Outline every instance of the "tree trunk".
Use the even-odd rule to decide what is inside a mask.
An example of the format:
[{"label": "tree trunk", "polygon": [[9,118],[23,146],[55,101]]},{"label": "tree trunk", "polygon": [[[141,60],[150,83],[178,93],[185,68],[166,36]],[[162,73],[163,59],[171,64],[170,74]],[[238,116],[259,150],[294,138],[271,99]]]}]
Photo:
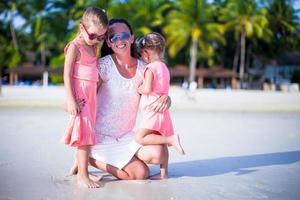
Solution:
[{"label": "tree trunk", "polygon": [[[250,66],[250,64],[252,56],[252,46],[250,42],[246,49],[246,56],[245,60],[246,58],[245,65],[245,71],[247,72],[249,70]],[[246,78],[245,76],[246,81],[253,81],[249,79],[249,76],[246,72]]]},{"label": "tree trunk", "polygon": [[10,30],[13,43],[13,45],[16,51],[18,51],[18,44],[16,35],[13,23],[14,19],[14,10],[15,12],[14,6],[15,8],[15,3],[12,3],[10,17],[11,15],[10,20]]},{"label": "tree trunk", "polygon": [[246,41],[245,34],[243,31],[241,34],[241,47],[240,62],[240,70],[239,72],[240,82],[242,85],[244,77],[245,61],[245,55]]},{"label": "tree trunk", "polygon": [[233,71],[236,72],[237,72],[239,57],[239,50],[240,48],[239,41],[238,39],[237,44],[234,57],[233,64]]},{"label": "tree trunk", "polygon": [[45,43],[43,40],[41,43],[41,64],[44,68],[45,67],[46,61],[46,54]]},{"label": "tree trunk", "polygon": [[246,61],[245,68],[247,72],[247,69],[249,69],[252,56],[252,46],[250,43],[247,48],[246,56],[247,54],[246,59]]},{"label": "tree trunk", "polygon": [[190,50],[190,67],[189,65],[190,71],[190,75],[189,80],[190,82],[194,82],[195,81],[196,71],[196,63],[197,47],[197,40],[193,40],[192,38],[192,44]]}]

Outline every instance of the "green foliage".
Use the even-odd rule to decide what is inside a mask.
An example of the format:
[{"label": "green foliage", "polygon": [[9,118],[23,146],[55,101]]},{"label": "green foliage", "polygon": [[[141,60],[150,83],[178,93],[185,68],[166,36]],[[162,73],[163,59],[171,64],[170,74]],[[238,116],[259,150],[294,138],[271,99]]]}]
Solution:
[{"label": "green foliage", "polygon": [[[11,43],[9,43],[1,38],[0,37],[0,41],[2,45],[0,47],[0,51],[2,52],[0,55],[0,69],[6,67],[6,66],[9,68],[14,68],[18,66],[21,62],[23,57],[20,53],[19,51],[16,51]],[[3,41],[3,44],[2,42]]]},{"label": "green foliage", "polygon": [[209,61],[208,63],[213,63],[210,61],[214,54],[213,41],[221,44],[225,44],[226,42],[223,36],[225,29],[224,25],[220,24],[214,19],[216,7],[212,5],[207,4],[206,1],[202,0],[191,1],[187,0],[182,0],[174,2],[174,8],[167,14],[166,19],[166,23],[163,29],[167,37],[168,51],[171,57],[175,57],[182,49],[187,44],[191,44],[192,39],[193,40],[197,41],[199,51],[201,52],[197,55],[199,59],[203,59]]},{"label": "green foliage", "polygon": [[129,21],[133,28],[136,36],[139,37],[143,35],[152,31],[156,31],[161,32],[161,26],[164,22],[165,18],[164,17],[165,12],[171,8],[171,3],[167,1],[163,0],[129,0],[127,1],[122,1],[111,5],[108,9],[108,13],[110,18],[123,18]]},{"label": "green foliage", "polygon": [[270,42],[266,44],[267,43],[256,44],[256,51],[261,54],[262,54],[266,57],[273,59],[287,52],[292,51],[299,51],[300,49],[299,43],[300,33],[300,19],[299,14],[291,5],[292,1],[288,0],[267,0],[266,4],[268,11],[267,17],[269,22],[271,31],[274,36]]},{"label": "green foliage", "polygon": [[61,54],[57,56],[52,58],[50,61],[49,67],[50,65],[50,67],[55,69],[60,68],[64,65],[64,54]]},{"label": "green foliage", "polygon": [[[1,14],[0,27],[0,70],[15,67],[21,63],[28,61],[25,55],[29,52],[35,52],[34,63],[40,64],[45,57],[45,64],[55,68],[63,67],[63,49],[68,42],[74,38],[77,33],[78,23],[86,7],[93,6],[103,8],[107,11],[109,18],[124,18],[129,21],[138,37],[152,31],[160,32],[165,36],[167,44],[167,54],[168,62],[172,65],[189,63],[191,59],[190,55],[192,41],[196,41],[197,45],[196,61],[198,65],[210,66],[221,64],[231,67],[237,45],[238,47],[241,33],[245,33],[246,41],[246,50],[250,49],[253,54],[258,54],[268,59],[273,59],[288,51],[300,51],[300,19],[290,0],[216,0],[208,4],[206,0],[127,0],[123,1],[115,0],[20,0],[16,1],[0,1]],[[11,26],[14,19],[21,17],[25,23],[18,27]],[[62,82],[62,77],[54,76],[50,79],[55,82]],[[247,55],[251,56],[250,50]]]},{"label": "green foliage", "polygon": [[55,84],[62,84],[64,82],[63,77],[63,75],[53,74],[51,74],[50,79],[51,82]]},{"label": "green foliage", "polygon": [[9,63],[8,64],[10,68],[13,68],[18,67],[16,66],[20,63],[21,59],[21,54],[17,51],[13,51],[12,54],[11,59],[9,59]]},{"label": "green foliage", "polygon": [[226,24],[226,30],[234,30],[236,40],[239,40],[241,33],[245,33],[246,37],[250,39],[256,37],[266,41],[269,41],[272,36],[272,32],[269,28],[269,21],[267,17],[268,11],[266,8],[258,8],[257,4],[252,0],[229,0],[225,8],[221,10],[220,20]]}]

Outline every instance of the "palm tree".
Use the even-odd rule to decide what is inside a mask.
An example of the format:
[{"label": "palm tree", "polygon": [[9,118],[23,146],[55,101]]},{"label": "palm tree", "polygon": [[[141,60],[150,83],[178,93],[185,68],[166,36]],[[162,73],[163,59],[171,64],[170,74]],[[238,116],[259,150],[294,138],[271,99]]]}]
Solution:
[{"label": "palm tree", "polygon": [[270,50],[271,56],[274,57],[280,56],[284,52],[293,50],[297,48],[297,43],[295,42],[300,35],[300,31],[296,28],[300,29],[300,25],[299,21],[300,19],[292,5],[293,1],[291,0],[267,0],[267,6],[269,11],[269,15],[270,27],[274,35],[274,39],[271,44],[268,45]]},{"label": "palm tree", "polygon": [[[66,42],[70,25],[69,24],[74,15],[80,17],[84,11],[84,6],[82,1],[77,1],[83,5],[80,8],[76,2],[76,1],[69,0],[62,2],[63,1],[43,0],[28,0],[25,6],[20,10],[20,14],[23,16],[26,22],[22,28],[29,28],[32,39],[31,43],[33,43],[35,49],[40,51],[40,59],[38,59],[42,66],[46,66],[47,60],[46,60],[49,56],[49,52],[52,53],[52,57],[53,57],[62,52],[63,47]],[[73,30],[73,27],[70,28]]]},{"label": "palm tree", "polygon": [[113,4],[108,8],[108,12],[111,17],[124,18],[128,20],[133,27],[137,36],[143,35],[152,31],[160,31],[162,25],[164,21],[164,17],[163,15],[167,10],[171,8],[171,3],[167,1],[163,0],[127,0],[129,1],[124,1]]},{"label": "palm tree", "polygon": [[14,21],[15,17],[19,14],[17,8],[19,6],[23,3],[19,1],[4,1],[0,2],[0,8],[2,17],[1,24],[1,33],[0,40],[1,45],[0,50],[1,50],[0,63],[0,93],[1,95],[2,83],[2,68],[6,66],[6,67],[13,68],[17,66],[20,62],[22,59],[21,53],[20,52],[18,40],[18,36],[14,26]]},{"label": "palm tree", "polygon": [[19,50],[17,38],[13,22],[14,22],[14,19],[17,13],[17,9],[18,3],[17,1],[9,1],[5,2],[1,2],[0,5],[1,11],[3,8],[3,16],[5,19],[8,18],[9,28],[10,26],[10,32],[12,40],[12,41],[15,51],[17,51]]},{"label": "palm tree", "polygon": [[211,59],[214,53],[213,42],[219,42],[224,44],[225,42],[223,35],[224,31],[224,26],[214,21],[214,19],[216,8],[214,5],[207,4],[205,0],[180,0],[174,2],[174,9],[169,12],[166,17],[166,24],[163,30],[166,35],[166,40],[168,47],[168,52],[171,57],[175,57],[185,46],[190,45],[190,62],[189,66],[190,70],[190,74],[189,81],[191,82],[195,81],[195,75],[197,59],[197,51],[199,48],[200,57],[204,59]]},{"label": "palm tree", "polygon": [[[266,40],[269,40],[272,34],[269,28],[269,22],[267,16],[268,12],[266,8],[259,8],[256,2],[252,0],[228,0],[225,8],[221,11],[220,20],[226,23],[226,27],[228,31],[233,30],[235,34],[235,38],[237,41],[237,49],[236,56],[240,55],[240,61],[239,76],[242,83],[244,77],[245,65],[246,43],[246,38],[250,39],[249,40],[257,37],[258,38]],[[234,58],[234,63],[237,64],[237,57]],[[232,66],[235,68],[237,66]],[[238,49],[240,46],[240,50]]]}]

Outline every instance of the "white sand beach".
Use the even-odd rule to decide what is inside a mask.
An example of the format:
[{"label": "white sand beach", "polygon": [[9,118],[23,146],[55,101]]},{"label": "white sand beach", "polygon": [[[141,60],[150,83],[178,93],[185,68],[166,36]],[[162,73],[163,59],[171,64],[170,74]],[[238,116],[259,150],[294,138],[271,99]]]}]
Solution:
[{"label": "white sand beach", "polygon": [[[0,102],[0,199],[73,199],[95,200],[99,199],[150,200],[155,199],[168,200],[205,199],[203,200],[244,199],[254,200],[263,199],[280,200],[284,199],[293,200],[300,200],[300,93],[292,93],[252,91],[200,90],[193,93],[187,93],[179,88],[173,86],[170,93],[173,102],[171,112],[175,130],[179,133],[187,154],[183,156],[178,155],[174,149],[170,148],[170,178],[166,180],[122,181],[116,179],[93,168],[89,171],[105,176],[99,189],[88,189],[77,186],[75,177],[66,176],[73,159],[73,149],[60,144],[59,140],[62,135],[68,120],[68,115],[62,110],[61,106],[64,99],[64,92],[62,88],[28,88],[4,87]],[[150,166],[151,174],[158,172],[158,166]]]},{"label": "white sand beach", "polygon": [[[172,99],[172,110],[213,111],[272,111],[300,112],[300,93],[298,92],[262,91],[254,90],[224,90],[204,89],[200,89],[193,92],[187,91],[177,86],[172,86],[170,89],[170,95]],[[56,107],[61,108],[65,99],[65,92],[63,86],[49,87],[44,88],[42,87],[14,86],[4,86],[2,89],[2,94],[0,97],[0,107]]]}]

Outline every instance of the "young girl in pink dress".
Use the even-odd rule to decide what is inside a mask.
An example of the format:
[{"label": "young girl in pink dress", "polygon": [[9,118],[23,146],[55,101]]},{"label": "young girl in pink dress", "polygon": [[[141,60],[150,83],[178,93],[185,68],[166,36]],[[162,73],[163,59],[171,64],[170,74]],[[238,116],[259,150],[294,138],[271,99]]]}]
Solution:
[{"label": "young girl in pink dress", "polygon": [[105,11],[101,9],[90,7],[85,12],[79,25],[79,32],[75,39],[69,43],[65,48],[64,79],[65,88],[67,99],[67,110],[70,114],[70,119],[65,136],[60,140],[64,143],[70,146],[77,148],[76,157],[78,168],[78,174],[77,179],[78,183],[90,188],[100,187],[98,183],[89,178],[88,169],[88,156],[90,152],[90,147],[96,143],[95,131],[96,109],[96,96],[98,77],[98,72],[97,67],[98,63],[96,53],[96,44],[105,39],[108,21]]},{"label": "young girl in pink dress", "polygon": [[[147,65],[144,71],[144,79],[142,85],[138,88],[138,92],[142,94],[140,104],[142,115],[142,119],[136,137],[137,142],[143,145],[158,144],[166,144],[174,147],[181,154],[185,154],[180,142],[178,135],[174,135],[173,127],[169,112],[168,110],[164,112],[155,112],[148,107],[162,95],[168,95],[170,76],[167,66],[163,61],[163,56],[165,49],[165,43],[164,38],[159,34],[154,32],[146,35],[137,41],[137,48],[140,55],[143,60]],[[162,163],[160,172],[161,173],[151,178],[168,178],[168,163]]]}]

